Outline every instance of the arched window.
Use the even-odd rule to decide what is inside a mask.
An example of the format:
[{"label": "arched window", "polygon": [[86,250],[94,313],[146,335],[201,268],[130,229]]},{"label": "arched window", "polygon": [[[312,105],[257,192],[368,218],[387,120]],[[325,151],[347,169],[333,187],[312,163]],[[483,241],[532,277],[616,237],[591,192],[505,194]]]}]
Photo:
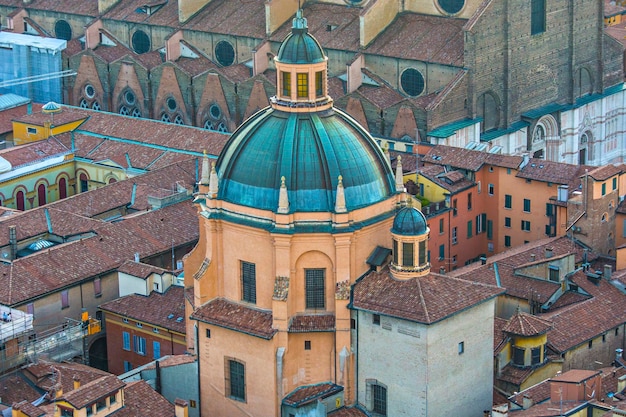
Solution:
[{"label": "arched window", "polygon": [[485,93],[478,98],[477,107],[477,113],[479,117],[482,117],[483,121],[481,127],[482,133],[497,129],[499,126],[499,110],[496,98],[490,93]]},{"label": "arched window", "polygon": [[88,191],[88,178],[86,174],[85,173],[81,173],[79,177],[80,185],[80,192],[84,192]]},{"label": "arched window", "polygon": [[38,205],[41,206],[45,205],[46,203],[46,188],[44,184],[40,184],[37,189],[38,197]]},{"label": "arched window", "polygon": [[67,183],[65,178],[60,178],[58,186],[59,190],[59,199],[65,199],[67,196]]},{"label": "arched window", "polygon": [[15,196],[17,210],[24,211],[25,209],[25,199],[24,192],[20,190],[16,194],[16,198]]},{"label": "arched window", "polygon": [[60,20],[56,22],[55,27],[55,34],[56,38],[68,41],[72,39],[72,31],[71,27],[68,22],[67,22],[63,20]]},{"label": "arched window", "polygon": [[110,178],[108,181],[108,184],[112,184],[117,182],[116,178],[112,178],[114,177]]}]

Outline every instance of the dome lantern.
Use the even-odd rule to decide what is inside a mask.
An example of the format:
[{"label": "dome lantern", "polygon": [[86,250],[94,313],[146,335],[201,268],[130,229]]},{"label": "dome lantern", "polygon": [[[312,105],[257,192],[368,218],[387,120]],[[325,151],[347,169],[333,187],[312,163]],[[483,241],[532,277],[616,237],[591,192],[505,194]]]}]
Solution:
[{"label": "dome lantern", "polygon": [[393,243],[393,258],[390,269],[393,276],[399,279],[406,279],[427,274],[430,272],[430,263],[427,256],[428,250],[428,242],[429,230],[426,219],[422,212],[411,205],[409,199],[409,204],[401,209],[396,214],[391,231]]}]

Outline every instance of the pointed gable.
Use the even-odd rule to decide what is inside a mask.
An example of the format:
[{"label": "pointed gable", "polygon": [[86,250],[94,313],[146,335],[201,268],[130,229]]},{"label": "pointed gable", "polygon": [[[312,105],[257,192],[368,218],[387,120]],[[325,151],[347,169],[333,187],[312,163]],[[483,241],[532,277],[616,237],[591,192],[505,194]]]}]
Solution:
[{"label": "pointed gable", "polygon": [[399,110],[395,120],[393,129],[390,137],[401,138],[405,136],[408,136],[412,138],[416,135],[417,126],[414,115],[411,109],[407,106],[402,106]]},{"label": "pointed gable", "polygon": [[249,97],[248,102],[244,116],[244,119],[247,119],[259,110],[268,106],[269,104],[267,97],[268,96],[264,85],[262,81],[256,80],[253,85],[252,90]]},{"label": "pointed gable", "polygon": [[367,119],[361,102],[351,96],[348,100],[346,107],[346,112],[356,120],[367,130],[370,130],[367,123]]}]

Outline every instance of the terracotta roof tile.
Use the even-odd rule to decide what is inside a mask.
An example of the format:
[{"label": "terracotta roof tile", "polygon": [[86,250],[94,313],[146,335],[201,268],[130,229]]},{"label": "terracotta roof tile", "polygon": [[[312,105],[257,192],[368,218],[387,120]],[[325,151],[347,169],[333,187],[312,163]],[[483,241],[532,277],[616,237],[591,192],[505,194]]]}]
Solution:
[{"label": "terracotta roof tile", "polygon": [[624,7],[613,0],[604,0],[604,17],[608,17],[620,14],[626,14],[626,7]]},{"label": "terracotta roof tile", "polygon": [[12,406],[13,410],[18,410],[21,412],[20,415],[24,415],[27,417],[38,417],[43,416],[46,414],[43,410],[38,407],[33,405],[27,401],[23,401]]},{"label": "terracotta roof tile", "polygon": [[579,345],[587,342],[593,338],[626,322],[626,309],[616,307],[626,304],[626,295],[603,278],[596,284],[589,281],[583,271],[578,271],[570,277],[573,282],[592,296],[593,298],[539,316],[553,321],[553,327],[548,333],[548,344],[557,352],[561,353]]},{"label": "terracotta roof tile", "polygon": [[[76,15],[98,17],[98,0],[34,0],[28,4],[28,8],[36,10],[52,11]],[[23,7],[24,3],[13,0],[3,0],[0,4],[19,7]]]},{"label": "terracotta roof tile", "polygon": [[392,25],[388,26],[366,49],[366,53],[447,65],[462,67],[464,54],[464,39],[463,30],[466,20],[444,17],[407,13],[403,13],[398,16]]},{"label": "terracotta roof tile", "polygon": [[312,315],[296,315],[291,320],[288,331],[291,332],[326,332],[335,330],[335,316],[331,314],[319,315]]},{"label": "terracotta roof tile", "polygon": [[30,381],[20,372],[9,374],[0,377],[0,389],[2,393],[2,404],[10,405],[25,400],[29,402],[32,402],[41,397],[42,392],[34,387],[31,381]]},{"label": "terracotta roof tile", "polygon": [[172,286],[163,294],[153,291],[148,297],[136,294],[128,295],[99,305],[102,310],[124,316],[136,321],[148,324],[154,326],[158,326],[178,333],[185,334],[186,330],[185,323],[185,313],[183,291],[183,287]]},{"label": "terracotta roof tile", "polygon": [[157,9],[153,8],[149,14],[141,11],[143,6],[151,3],[144,0],[126,0],[118,2],[108,11],[103,16],[104,19],[118,20],[142,24],[162,26],[173,28],[179,26],[178,15],[178,3],[165,1],[161,2],[152,2],[163,5]]},{"label": "terracotta roof tile", "polygon": [[369,415],[368,414],[361,410],[355,407],[350,407],[348,408],[344,407],[337,410],[328,413],[328,417],[366,417]]},{"label": "terracotta roof tile", "polygon": [[272,328],[272,315],[271,311],[265,311],[249,307],[223,299],[215,299],[197,308],[191,316],[192,319],[202,321],[211,324],[260,337],[266,339],[271,339],[277,331]]},{"label": "terracotta roof tile", "polygon": [[352,307],[359,310],[365,310],[426,324],[432,324],[444,319],[461,310],[477,305],[502,293],[504,289],[441,275],[431,273],[427,275],[406,280],[397,280],[393,278],[387,267],[378,272],[371,272],[354,285]]},{"label": "terracotta roof tile", "polygon": [[161,274],[167,271],[166,270],[155,266],[138,262],[128,260],[118,267],[117,271],[139,278],[146,279],[153,273]]},{"label": "terracotta roof tile", "polygon": [[[265,19],[258,18],[265,15],[265,4],[259,1],[225,0],[214,0],[209,2],[184,25],[186,30],[247,37],[262,40],[265,36]],[[176,1],[171,4],[176,5]]]},{"label": "terracotta roof tile", "polygon": [[289,394],[283,399],[283,404],[294,406],[302,406],[318,399],[323,399],[330,395],[333,395],[339,392],[343,391],[343,387],[329,382],[312,385],[300,386]]},{"label": "terracotta roof tile", "polygon": [[537,317],[519,310],[517,313],[512,316],[506,326],[502,330],[507,333],[522,336],[535,336],[545,334],[551,327],[551,322]]},{"label": "terracotta roof tile", "polygon": [[612,165],[606,165],[594,168],[589,170],[588,175],[595,179],[597,181],[604,181],[608,179],[621,173],[623,171],[619,167]]},{"label": "terracotta roof tile", "polygon": [[531,158],[529,162],[516,174],[517,177],[539,181],[568,185],[574,182],[578,181],[579,177],[584,173],[585,167],[583,166],[549,161],[541,159]]},{"label": "terracotta roof tile", "polygon": [[0,150],[0,157],[8,161],[11,165],[13,170],[25,165],[30,165],[48,160],[70,154],[70,150],[54,137],[48,139],[32,143]]},{"label": "terracotta roof tile", "polygon": [[[435,165],[428,165],[419,169],[419,174],[445,189],[451,193],[456,193],[474,185],[475,183],[466,178],[464,174],[458,171],[451,171],[446,174],[445,168],[443,166]],[[445,181],[447,177],[449,181]],[[403,167],[404,169],[404,162]]]},{"label": "terracotta roof tile", "polygon": [[190,75],[190,76],[194,77],[203,73],[211,69],[217,68],[217,65],[210,60],[206,56],[201,55],[197,58],[193,58],[181,57],[175,61],[176,65],[178,66]]},{"label": "terracotta roof tile", "polygon": [[45,391],[49,391],[60,382],[64,392],[69,392],[73,390],[74,384],[74,378],[80,379],[81,384],[86,384],[111,374],[82,364],[67,362],[50,362],[40,361],[22,368],[22,372],[26,375],[30,374],[36,377],[37,387]]},{"label": "terracotta roof tile", "polygon": [[243,64],[239,64],[233,65],[227,67],[223,67],[216,70],[218,72],[222,74],[229,80],[234,83],[240,83],[245,81],[251,78],[252,74],[252,70],[247,66]]},{"label": "terracotta roof tile", "polygon": [[26,123],[39,126],[44,126],[44,123],[50,122],[52,126],[61,126],[66,124],[80,121],[87,118],[88,114],[81,112],[76,112],[72,110],[72,108],[64,105],[60,105],[61,111],[53,114],[48,113],[44,113],[40,110],[25,114],[15,118],[14,121],[22,123]]},{"label": "terracotta roof tile", "polygon": [[534,371],[534,369],[529,367],[527,368],[520,368],[515,366],[510,363],[503,368],[498,376],[498,380],[520,386]]},{"label": "terracotta roof tile", "polygon": [[175,406],[168,401],[161,395],[151,388],[145,380],[139,381],[131,382],[126,385],[124,392],[124,407],[113,414],[116,417],[136,417],[142,415],[152,416],[175,417]]},{"label": "terracotta roof tile", "polygon": [[85,384],[81,383],[80,387],[64,394],[60,399],[66,401],[76,408],[80,409],[85,407],[91,403],[102,399],[115,393],[125,386],[125,383],[112,374],[108,376],[105,376]]},{"label": "terracotta roof tile", "polygon": [[549,378],[539,383],[510,397],[511,401],[521,406],[523,403],[523,398],[525,397],[530,399],[536,404],[543,402],[550,399],[550,383]]},{"label": "terracotta roof tile", "polygon": [[11,108],[0,111],[0,133],[2,134],[6,133],[13,132],[13,119],[21,116],[27,112],[27,105],[22,105],[20,106]]}]

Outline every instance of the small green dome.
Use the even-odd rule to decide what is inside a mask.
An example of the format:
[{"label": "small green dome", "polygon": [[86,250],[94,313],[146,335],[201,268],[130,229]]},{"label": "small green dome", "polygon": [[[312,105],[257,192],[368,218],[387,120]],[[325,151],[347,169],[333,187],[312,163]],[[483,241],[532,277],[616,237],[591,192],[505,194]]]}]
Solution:
[{"label": "small green dome", "polygon": [[427,233],[428,228],[426,219],[421,211],[414,207],[407,206],[398,211],[398,212],[395,216],[391,232],[398,235],[411,236],[418,236]]},{"label": "small green dome", "polygon": [[320,45],[316,39],[308,33],[308,29],[306,19],[301,16],[301,10],[299,10],[296,16],[293,20],[292,32],[284,39],[281,45],[276,59],[281,63],[294,64],[309,64],[323,62],[325,59],[325,55]]},{"label": "small green dome", "polygon": [[342,176],[346,206],[348,210],[364,207],[384,200],[395,194],[395,181],[391,167],[377,143],[358,123],[341,111],[333,108],[322,112],[300,113],[290,113],[269,107],[256,113],[234,132],[220,155],[216,165],[219,181],[218,198],[237,204],[276,212],[278,207],[281,177],[285,176],[290,212],[333,212],[335,207],[338,177]]}]

